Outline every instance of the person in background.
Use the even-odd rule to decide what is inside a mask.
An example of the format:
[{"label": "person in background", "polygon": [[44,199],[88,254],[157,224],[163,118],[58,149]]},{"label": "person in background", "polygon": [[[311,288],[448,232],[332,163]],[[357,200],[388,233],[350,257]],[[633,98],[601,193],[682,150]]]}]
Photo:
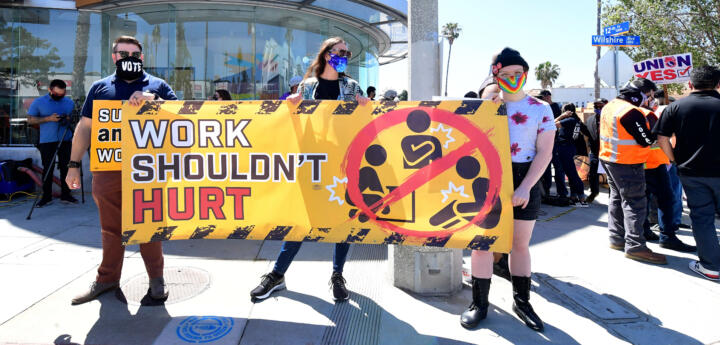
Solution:
[{"label": "person in background", "polygon": [[[673,222],[681,229],[692,229],[689,225],[682,222],[683,204],[683,193],[677,166],[669,164],[668,174],[672,190],[674,195],[673,212]],[[654,113],[660,118],[667,105],[663,105],[665,98],[665,93],[661,89],[655,96],[658,106]],[[655,226],[659,229],[662,225],[661,223],[663,218],[663,211],[658,208],[658,217],[657,215],[658,222]],[[673,97],[667,97],[669,105],[677,100]],[[675,138],[671,138],[671,143],[674,148],[675,145]]]},{"label": "person in background", "polygon": [[610,247],[615,250],[624,251],[627,258],[653,264],[668,264],[665,255],[655,253],[647,247],[644,235],[644,222],[647,215],[647,204],[644,167],[650,153],[650,147],[656,139],[650,132],[648,122],[641,107],[647,103],[657,88],[652,81],[640,78],[629,83],[620,90],[620,95],[602,108],[600,126],[600,161],[607,173],[610,192],[608,207],[608,224]]},{"label": "person in background", "polygon": [[369,86],[366,91],[367,97],[368,98],[372,101],[374,101],[376,96],[376,88],[373,86]]},{"label": "person in background", "polygon": [[[566,205],[570,204],[567,194],[566,189],[564,189],[564,174],[562,166],[557,160],[553,159],[551,163],[546,169],[541,179],[541,183],[543,195],[542,200],[544,203],[553,204],[557,203],[560,205]],[[559,105],[552,101],[552,93],[548,90],[542,90],[534,97],[549,104],[553,113],[553,118],[557,118],[562,113]],[[556,191],[558,194],[558,198],[551,198],[550,191],[552,185],[553,175],[553,169],[554,171],[556,181],[560,176],[563,180],[563,190],[565,191],[565,195],[560,194],[561,189],[556,186]],[[554,151],[557,147],[558,143],[557,132],[554,145]]]},{"label": "person in background", "polygon": [[584,185],[578,174],[575,164],[574,157],[576,154],[576,148],[575,141],[584,134],[590,136],[589,132],[576,113],[576,108],[574,104],[568,103],[562,107],[563,113],[554,120],[558,130],[556,137],[553,158],[553,164],[562,167],[562,175],[556,171],[555,177],[556,189],[560,197],[567,197],[567,190],[565,186],[565,176],[567,176],[570,184],[570,201],[579,207],[586,207],[588,206],[584,196]]},{"label": "person in background", "polygon": [[75,204],[79,203],[71,194],[70,190],[65,180],[68,170],[67,164],[69,163],[73,135],[69,120],[74,108],[74,102],[66,96],[66,82],[57,79],[50,82],[47,94],[34,100],[28,109],[28,125],[39,125],[39,143],[37,147],[40,152],[43,165],[43,176],[47,176],[43,182],[43,192],[41,200],[37,203],[36,207],[43,207],[52,202],[52,186],[54,175],[55,163],[51,164],[57,149],[57,161],[60,172],[61,184],[61,202]]},{"label": "person in background", "polygon": [[297,93],[297,90],[300,83],[302,81],[302,77],[298,76],[293,76],[290,80],[289,84],[290,90],[284,94],[280,97],[280,100],[286,100],[289,96]]},{"label": "person in background", "polygon": [[[649,215],[651,204],[651,197],[654,196],[657,201],[657,209],[663,211],[662,216],[665,219],[657,219],[660,226],[660,235],[658,236],[651,231],[649,217],[646,217],[644,224],[644,236],[647,241],[652,241],[659,240],[660,247],[681,252],[691,253],[696,251],[696,247],[684,243],[675,235],[678,227],[674,222],[673,206],[674,204],[674,194],[671,187],[668,172],[669,158],[662,151],[657,142],[651,146],[649,155],[645,164],[645,176],[647,204]],[[641,108],[649,124],[649,128],[653,128],[656,124],[658,119],[654,112],[646,108]]]},{"label": "person in background", "polygon": [[542,100],[549,104],[552,110],[554,118],[556,118],[562,114],[561,108],[559,104],[552,101],[552,93],[548,90],[541,90],[538,96]]},{"label": "person in background", "polygon": [[[67,185],[73,189],[79,189],[82,182],[79,171],[80,161],[90,146],[94,100],[127,100],[130,105],[139,106],[143,101],[158,100],[177,100],[175,93],[165,81],[145,72],[143,68],[144,57],[141,43],[132,36],[120,36],[113,43],[111,57],[116,66],[115,73],[92,84],[82,109],[82,117],[76,128],[67,178]],[[72,300],[73,305],[89,302],[104,293],[118,288],[122,270],[125,248],[122,244],[122,186],[121,171],[95,171],[92,175],[92,194],[98,209],[101,229],[102,249],[102,260],[95,280],[87,291],[79,295]],[[141,254],[149,279],[148,297],[159,302],[164,302],[169,296],[163,276],[164,262],[161,242],[139,244]]]},{"label": "person in background", "polygon": [[[357,82],[344,73],[348,60],[352,55],[343,39],[339,37],[333,37],[325,40],[322,44],[315,59],[309,67],[305,75],[305,79],[301,81],[298,87],[298,91],[287,98],[290,103],[297,104],[302,100],[332,100],[357,101],[361,106],[368,103],[369,99],[361,95],[362,91]],[[262,276],[260,284],[249,293],[253,302],[268,298],[273,292],[286,288],[284,275],[304,242],[285,241],[272,271]],[[330,280],[334,301],[344,301],[350,298],[342,273],[350,247],[349,243],[336,243],[333,258],[333,272]]]},{"label": "person in background", "polygon": [[464,98],[478,98],[478,94],[477,93],[473,91],[468,91],[464,96]]},{"label": "person in background", "polygon": [[227,90],[221,89],[217,89],[219,90],[216,90],[212,98],[212,100],[228,101],[232,100],[232,98],[230,94]]},{"label": "person in background", "polygon": [[[544,325],[529,302],[531,281],[531,265],[529,245],[540,205],[540,189],[537,182],[551,159],[555,127],[552,120],[552,111],[548,105],[526,94],[523,89],[529,68],[527,63],[515,49],[506,48],[493,57],[491,67],[492,75],[497,83],[508,111],[508,119],[514,191],[512,199],[514,217],[512,250],[510,256],[510,268],[513,291],[513,312],[530,328],[539,332],[544,331]],[[472,250],[472,303],[461,315],[460,322],[464,328],[474,328],[486,317],[489,305],[488,297],[493,267],[493,252],[480,250]]]},{"label": "person in background", "polygon": [[395,101],[397,96],[397,92],[395,90],[389,89],[388,91],[387,89],[383,95],[381,100],[391,101]]},{"label": "person in background", "polygon": [[[720,148],[720,92],[720,69],[712,66],[699,66],[692,69],[689,87],[693,92],[688,96],[673,103],[666,108],[653,132],[657,134],[660,147],[667,156],[671,164],[676,165],[687,199],[699,260],[691,260],[689,264],[690,269],[704,278],[716,281],[720,280],[720,246],[715,225],[715,214],[720,213]],[[674,135],[676,139],[675,148],[671,146],[670,139]]]},{"label": "person in background", "polygon": [[599,193],[599,176],[598,172],[599,164],[600,131],[600,116],[602,108],[609,102],[603,98],[598,98],[593,102],[594,114],[587,118],[585,122],[585,125],[588,130],[588,139],[589,153],[590,167],[588,175],[588,180],[590,188],[590,195],[586,198],[586,202],[589,204],[593,202]]}]

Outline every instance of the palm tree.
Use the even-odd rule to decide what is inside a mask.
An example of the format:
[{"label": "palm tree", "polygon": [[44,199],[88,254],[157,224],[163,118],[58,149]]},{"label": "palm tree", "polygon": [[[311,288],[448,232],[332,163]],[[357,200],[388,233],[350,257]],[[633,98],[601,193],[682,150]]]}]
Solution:
[{"label": "palm tree", "polygon": [[446,79],[445,96],[447,96],[448,82],[449,71],[450,59],[452,47],[454,40],[458,38],[462,29],[458,25],[458,23],[448,23],[443,26],[441,35],[447,39],[448,39],[449,45],[448,59],[447,63],[446,72]]},{"label": "palm tree", "polygon": [[543,89],[546,89],[552,87],[552,85],[559,76],[560,69],[558,65],[552,64],[548,60],[547,62],[541,63],[535,70],[536,79],[540,81]]}]

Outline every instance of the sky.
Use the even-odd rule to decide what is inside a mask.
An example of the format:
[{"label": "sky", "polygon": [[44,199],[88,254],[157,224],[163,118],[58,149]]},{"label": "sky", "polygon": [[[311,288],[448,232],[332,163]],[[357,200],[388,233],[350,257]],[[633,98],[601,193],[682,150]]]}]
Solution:
[{"label": "sky", "polygon": [[[491,56],[507,46],[518,50],[531,67],[525,89],[540,88],[540,83],[535,79],[534,70],[540,63],[548,61],[559,66],[560,74],[553,87],[583,85],[594,88],[595,47],[591,47],[591,37],[596,32],[596,0],[563,0],[541,1],[518,0],[510,1],[462,0],[438,0],[439,12],[439,26],[449,22],[457,22],[462,29],[460,36],[453,44],[449,78],[448,96],[462,97],[467,91],[477,91],[481,83],[488,74]],[[399,91],[407,88],[408,59],[380,67],[378,91],[392,88]],[[447,40],[443,42],[443,92],[448,48]],[[604,47],[600,56],[606,52]]]}]

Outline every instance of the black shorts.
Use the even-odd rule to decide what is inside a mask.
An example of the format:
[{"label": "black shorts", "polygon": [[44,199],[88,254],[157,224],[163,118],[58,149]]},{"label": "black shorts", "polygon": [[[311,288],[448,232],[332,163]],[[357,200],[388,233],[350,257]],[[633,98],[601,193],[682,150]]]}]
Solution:
[{"label": "black shorts", "polygon": [[[537,218],[541,203],[541,193],[539,183],[537,183],[530,189],[530,198],[527,205],[524,209],[520,206],[513,208],[514,215],[514,219],[519,220],[536,220]],[[512,163],[512,172],[514,189],[517,189],[522,182],[529,170],[531,162],[525,163]]]}]

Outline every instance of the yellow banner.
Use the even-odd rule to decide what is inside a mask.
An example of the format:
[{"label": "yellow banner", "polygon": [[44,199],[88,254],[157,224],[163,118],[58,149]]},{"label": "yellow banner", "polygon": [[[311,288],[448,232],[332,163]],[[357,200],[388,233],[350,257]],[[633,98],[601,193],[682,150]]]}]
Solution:
[{"label": "yellow banner", "polygon": [[92,125],[91,136],[92,142],[90,149],[90,171],[116,171],[121,170],[121,117],[122,103],[119,101],[108,101],[96,100],[93,102]]},{"label": "yellow banner", "polygon": [[378,102],[365,105],[335,101],[303,101],[297,106],[281,101],[219,102],[189,101],[146,102],[139,107],[123,106],[122,176],[123,182],[123,242],[129,244],[186,239],[239,239],[337,242],[375,244],[380,243],[478,249],[509,252],[512,240],[512,181],[507,116],[498,114],[498,104],[479,101],[408,102]]}]

